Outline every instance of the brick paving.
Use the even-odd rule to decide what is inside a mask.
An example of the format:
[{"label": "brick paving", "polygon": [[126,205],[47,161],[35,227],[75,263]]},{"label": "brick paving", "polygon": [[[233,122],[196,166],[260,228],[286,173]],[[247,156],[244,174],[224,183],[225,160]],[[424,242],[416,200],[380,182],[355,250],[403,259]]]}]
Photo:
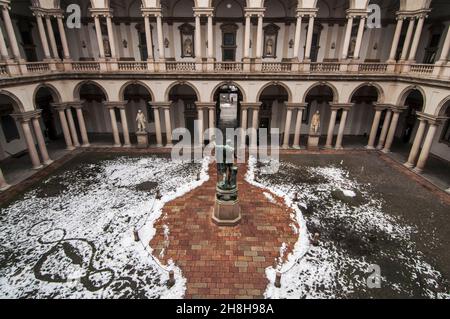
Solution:
[{"label": "brick paving", "polygon": [[[180,267],[187,280],[186,298],[262,298],[268,283],[264,270],[269,266],[275,265],[283,242],[288,245],[284,258],[290,253],[298,237],[291,228],[290,209],[284,205],[282,199],[274,196],[274,203],[268,200],[262,190],[251,185],[243,179],[247,169],[243,164],[239,168],[238,182],[242,219],[241,223],[235,227],[218,227],[211,220],[215,197],[216,170],[214,165],[210,165],[210,180],[184,196],[166,204],[161,218],[155,224],[156,234],[149,244],[154,248],[154,255],[158,256],[164,248],[164,256],[159,259],[166,264],[170,258]],[[169,227],[170,232],[166,240],[164,234],[165,224]]]}]

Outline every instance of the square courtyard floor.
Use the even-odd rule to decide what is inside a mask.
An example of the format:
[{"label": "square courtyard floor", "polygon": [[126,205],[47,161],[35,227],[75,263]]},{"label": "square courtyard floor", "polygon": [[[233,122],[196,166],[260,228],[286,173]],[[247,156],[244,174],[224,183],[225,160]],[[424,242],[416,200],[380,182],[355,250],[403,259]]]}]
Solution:
[{"label": "square courtyard floor", "polygon": [[[104,151],[85,151],[75,156],[67,156],[28,181],[31,186],[23,190],[19,184],[0,196],[0,297],[7,298],[369,298],[449,298],[450,259],[449,196],[378,152],[357,152],[329,154],[282,154],[279,161],[257,162],[251,157],[246,164],[239,164],[239,192],[242,215],[241,225],[220,229],[210,220],[215,197],[216,167],[209,159],[194,163],[172,162],[168,154],[151,154],[140,151],[116,153]],[[176,278],[173,287],[167,284],[171,270]],[[274,287],[276,273],[281,274],[281,287]],[[317,232],[320,238],[317,242],[311,240]]]}]

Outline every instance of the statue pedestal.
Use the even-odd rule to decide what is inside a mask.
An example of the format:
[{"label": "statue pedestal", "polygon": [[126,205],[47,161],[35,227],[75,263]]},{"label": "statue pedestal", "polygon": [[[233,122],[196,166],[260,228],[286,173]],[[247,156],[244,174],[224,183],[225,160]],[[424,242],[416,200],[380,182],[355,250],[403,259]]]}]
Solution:
[{"label": "statue pedestal", "polygon": [[147,148],[148,146],[148,133],[146,132],[138,132],[136,133],[138,145],[137,147],[140,148]]},{"label": "statue pedestal", "polygon": [[319,149],[319,141],[320,135],[315,133],[311,133],[308,138],[307,150],[314,151],[318,151]]},{"label": "statue pedestal", "polygon": [[212,217],[213,222],[219,226],[235,226],[240,223],[241,218],[241,214],[238,197],[238,192],[237,188],[229,190],[224,190],[217,187],[216,190],[216,201]]}]

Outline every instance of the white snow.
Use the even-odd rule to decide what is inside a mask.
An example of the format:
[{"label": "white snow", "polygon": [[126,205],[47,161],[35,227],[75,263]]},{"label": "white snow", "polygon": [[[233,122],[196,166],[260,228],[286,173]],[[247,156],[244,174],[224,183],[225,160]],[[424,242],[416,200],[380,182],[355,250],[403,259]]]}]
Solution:
[{"label": "white snow", "polygon": [[[0,211],[0,259],[2,263],[0,270],[0,298],[34,297],[39,298],[183,298],[185,290],[185,282],[180,269],[172,263],[166,267],[162,267],[156,257],[151,255],[152,249],[148,244],[155,233],[154,222],[160,217],[162,208],[167,202],[180,196],[199,186],[209,179],[208,170],[209,158],[205,158],[201,165],[174,162],[167,158],[153,157],[121,157],[75,168],[48,178],[43,185],[24,194],[24,198],[13,203]],[[161,201],[155,199],[155,190],[149,191],[139,190],[135,187],[145,182],[155,182],[162,195]],[[170,290],[164,285],[168,278],[167,269],[174,269],[176,283]],[[56,182],[57,194],[45,195],[46,188]],[[133,229],[139,229],[140,242],[134,242]],[[168,241],[170,225],[164,225],[164,235]],[[200,169],[200,181],[195,180]]]}]

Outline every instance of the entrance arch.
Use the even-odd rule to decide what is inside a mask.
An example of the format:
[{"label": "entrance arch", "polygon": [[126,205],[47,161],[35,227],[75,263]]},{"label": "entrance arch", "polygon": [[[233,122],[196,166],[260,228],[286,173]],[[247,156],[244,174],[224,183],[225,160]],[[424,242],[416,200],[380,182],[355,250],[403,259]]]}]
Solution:
[{"label": "entrance arch", "polygon": [[172,101],[171,115],[172,113],[171,120],[175,126],[172,125],[172,127],[185,127],[190,133],[193,140],[195,132],[194,127],[194,122],[199,118],[198,114],[199,110],[197,108],[196,103],[199,99],[198,91],[194,87],[189,84],[185,83],[177,83],[169,88],[167,95],[167,101]]}]

